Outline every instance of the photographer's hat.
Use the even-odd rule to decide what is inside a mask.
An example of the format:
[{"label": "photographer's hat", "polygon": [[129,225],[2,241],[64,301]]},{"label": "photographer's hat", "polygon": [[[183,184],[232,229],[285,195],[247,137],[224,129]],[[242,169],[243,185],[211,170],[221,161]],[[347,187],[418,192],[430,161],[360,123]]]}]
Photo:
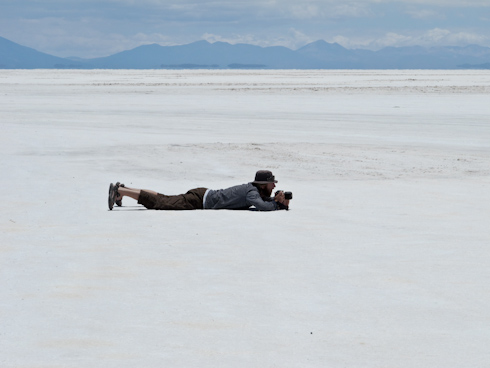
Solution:
[{"label": "photographer's hat", "polygon": [[256,172],[255,179],[253,183],[258,184],[278,183],[271,171],[265,170],[260,170]]}]

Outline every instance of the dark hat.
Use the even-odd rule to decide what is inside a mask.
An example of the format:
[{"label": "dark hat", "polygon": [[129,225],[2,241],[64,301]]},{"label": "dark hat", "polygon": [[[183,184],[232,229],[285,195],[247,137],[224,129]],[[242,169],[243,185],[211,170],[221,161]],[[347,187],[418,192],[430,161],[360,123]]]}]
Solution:
[{"label": "dark hat", "polygon": [[260,170],[256,172],[255,179],[253,183],[258,184],[278,183],[271,171],[265,170]]}]

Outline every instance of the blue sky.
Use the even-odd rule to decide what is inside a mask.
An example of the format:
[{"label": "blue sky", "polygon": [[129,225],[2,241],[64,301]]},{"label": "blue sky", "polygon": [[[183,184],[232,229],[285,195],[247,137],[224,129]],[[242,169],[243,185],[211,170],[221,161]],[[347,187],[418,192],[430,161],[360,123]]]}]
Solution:
[{"label": "blue sky", "polygon": [[0,36],[47,53],[65,57],[69,56],[92,57],[105,56],[144,44],[179,45],[201,40],[247,43],[263,46],[279,45],[296,49],[310,42],[322,39],[328,42],[337,42],[346,48],[362,48],[376,50],[386,46],[434,46],[447,45],[462,46],[474,44],[490,47],[490,0],[285,0],[211,1],[187,0],[177,1],[155,0],[0,0]]}]

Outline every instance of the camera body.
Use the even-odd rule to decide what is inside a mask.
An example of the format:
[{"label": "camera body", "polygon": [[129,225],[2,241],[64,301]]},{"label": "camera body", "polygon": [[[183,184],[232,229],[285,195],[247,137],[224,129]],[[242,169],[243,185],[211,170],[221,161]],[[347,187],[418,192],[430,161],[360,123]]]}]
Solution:
[{"label": "camera body", "polygon": [[[284,191],[285,199],[287,200],[291,200],[293,197],[292,192],[288,191],[286,191],[285,193]],[[277,190],[279,191],[276,191],[275,195],[277,195],[280,191],[281,193],[281,190]]]}]

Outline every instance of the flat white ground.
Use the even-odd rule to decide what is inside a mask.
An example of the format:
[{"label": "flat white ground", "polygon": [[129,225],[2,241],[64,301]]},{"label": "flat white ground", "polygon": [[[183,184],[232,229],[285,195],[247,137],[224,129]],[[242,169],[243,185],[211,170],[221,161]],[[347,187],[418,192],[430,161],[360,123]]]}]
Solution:
[{"label": "flat white ground", "polygon": [[[490,359],[490,71],[45,71],[1,70],[0,79],[0,367],[488,367]],[[148,211],[129,199],[112,211],[107,210],[107,189],[110,182],[120,181],[131,186],[175,195],[200,186],[217,189],[251,181],[257,169],[271,169],[279,180],[278,188],[294,192],[291,210],[268,213],[247,211]]]}]

